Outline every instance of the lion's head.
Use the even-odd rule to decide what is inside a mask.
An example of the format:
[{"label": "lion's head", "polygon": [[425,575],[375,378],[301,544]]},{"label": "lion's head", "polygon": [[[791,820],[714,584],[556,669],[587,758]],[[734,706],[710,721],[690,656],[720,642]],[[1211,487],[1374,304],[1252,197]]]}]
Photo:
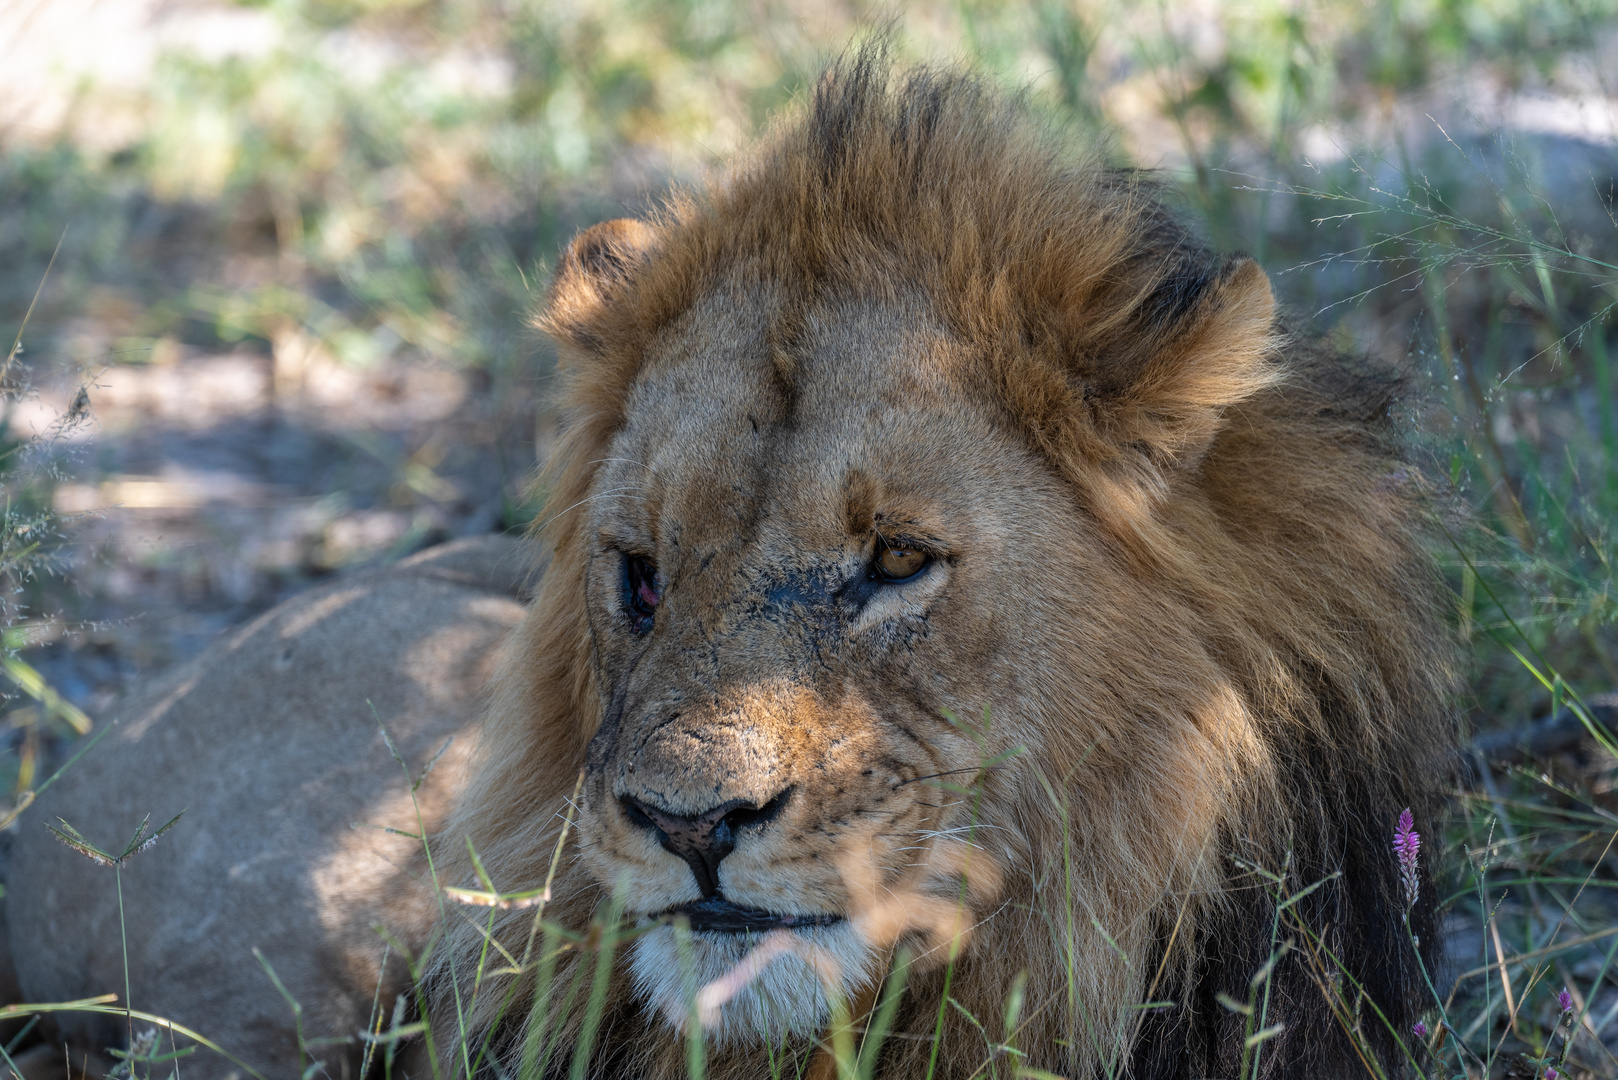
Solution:
[{"label": "lion's head", "polygon": [[[1290,874],[1290,890],[1342,870],[1298,907],[1391,1016],[1409,1012],[1413,957],[1398,951],[1396,870],[1383,839],[1401,807],[1420,802],[1445,734],[1445,650],[1433,614],[1412,489],[1385,432],[1388,383],[1300,345],[1279,330],[1268,280],[1253,260],[1213,258],[1172,221],[1144,182],[1065,152],[1019,109],[965,76],[919,71],[891,90],[881,57],[869,50],[824,77],[808,110],[722,179],[644,222],[612,221],[581,233],[558,266],[542,322],[559,343],[568,382],[566,425],[546,503],[554,555],[533,611],[511,647],[477,773],[450,833],[469,835],[502,890],[544,884],[565,798],[583,768],[582,799],[548,916],[583,926],[609,893],[641,930],[613,970],[596,1066],[606,1075],[681,1075],[690,987],[733,976],[732,996],[710,1017],[711,1075],[762,1076],[765,1055],[809,1048],[830,1017],[829,995],[867,1001],[901,948],[914,959],[888,1067],[927,1061],[941,1014],[943,1075],[966,1075],[997,1041],[1013,1041],[1043,1068],[1084,1071],[1125,1058],[1186,1070],[1217,1068],[1242,1029],[1213,1004],[1216,993],[1243,988],[1271,951],[1274,898],[1231,857]],[[1348,1052],[1307,963],[1284,963],[1273,1064]],[[486,987],[459,1018],[516,1061],[531,1010]],[[465,998],[483,934],[462,927],[446,954]],[[513,910],[493,924],[514,957],[531,941],[531,914]],[[1028,1003],[1012,1034],[999,1031],[1008,989],[1025,971]],[[736,967],[770,933],[775,960],[743,986]],[[1148,993],[1174,1009],[1132,1009]]]}]

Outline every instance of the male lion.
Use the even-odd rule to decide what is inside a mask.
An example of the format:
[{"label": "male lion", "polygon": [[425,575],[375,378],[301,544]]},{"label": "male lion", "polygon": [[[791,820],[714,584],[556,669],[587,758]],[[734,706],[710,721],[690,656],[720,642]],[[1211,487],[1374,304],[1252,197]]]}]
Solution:
[{"label": "male lion", "polygon": [[[1234,1077],[1245,1060],[1263,1076],[1350,1077],[1374,1054],[1392,1071],[1423,999],[1416,952],[1436,945],[1430,885],[1409,905],[1389,839],[1403,807],[1428,821],[1451,741],[1449,648],[1424,547],[1422,490],[1388,420],[1395,378],[1304,343],[1278,322],[1267,278],[1251,259],[1211,256],[1163,209],[1147,183],[1068,152],[1021,108],[966,75],[921,69],[895,82],[879,49],[866,49],[824,75],[808,107],[720,180],[646,221],[611,221],[581,233],[562,256],[542,317],[566,373],[565,436],[549,468],[548,569],[502,656],[481,743],[434,851],[451,885],[531,896],[502,908],[450,908],[432,948],[426,1011],[445,1076],[684,1078],[696,1008],[717,1080],[828,1073],[823,1041],[849,1009],[858,1027],[900,961],[907,981],[876,1064],[884,1077],[960,1077],[1022,1065],[1067,1076]],[[351,951],[328,971],[329,996],[363,1003],[378,970]],[[166,880],[172,904],[212,869],[190,863]],[[348,880],[348,888],[415,892],[403,876]]]},{"label": "male lion", "polygon": [[[677,199],[650,221],[609,221],[577,236],[559,264],[541,321],[559,344],[566,381],[566,435],[551,468],[551,566],[507,653],[480,752],[448,828],[453,875],[472,884],[466,837],[502,892],[545,885],[568,796],[583,773],[574,844],[551,885],[548,918],[590,934],[560,954],[543,995],[534,968],[491,977],[490,938],[515,959],[534,955],[532,911],[450,922],[431,1005],[445,1067],[514,1076],[547,1060],[541,1025],[559,1041],[548,1068],[616,1078],[684,1077],[693,988],[706,990],[708,1076],[751,1080],[804,1066],[842,998],[861,1012],[902,949],[909,981],[880,1060],[881,1075],[967,1077],[1014,1044],[1026,1064],[1069,1076],[1234,1077],[1249,1032],[1276,1026],[1255,1054],[1263,1076],[1361,1076],[1364,1052],[1397,1069],[1423,994],[1390,836],[1403,807],[1426,819],[1451,740],[1449,649],[1422,540],[1420,486],[1400,459],[1388,415],[1393,379],[1298,341],[1278,323],[1267,278],[1252,259],[1211,257],[1135,179],[1067,154],[1021,109],[968,76],[921,69],[891,87],[881,50],[866,50],[823,76],[808,110],[704,191]],[[598,966],[616,909],[638,927],[611,969]],[[1423,886],[1408,921],[1423,951],[1435,945],[1431,889]],[[1255,975],[1284,947],[1252,1019],[1219,1003],[1249,1001]],[[1012,988],[1025,978],[1020,1012],[1004,1031]],[[1278,898],[1319,886],[1278,916]]]}]

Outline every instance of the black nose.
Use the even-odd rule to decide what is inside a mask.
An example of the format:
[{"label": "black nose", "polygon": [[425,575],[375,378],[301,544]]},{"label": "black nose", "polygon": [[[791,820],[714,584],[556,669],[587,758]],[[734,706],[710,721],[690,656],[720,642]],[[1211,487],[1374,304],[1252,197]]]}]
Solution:
[{"label": "black nose", "polygon": [[628,819],[637,826],[655,830],[662,847],[683,859],[690,867],[705,899],[719,894],[718,864],[734,850],[738,830],[765,825],[777,815],[789,799],[793,789],[788,788],[758,807],[744,800],[733,800],[694,815],[677,814],[657,807],[646,801],[625,795],[619,799]]}]

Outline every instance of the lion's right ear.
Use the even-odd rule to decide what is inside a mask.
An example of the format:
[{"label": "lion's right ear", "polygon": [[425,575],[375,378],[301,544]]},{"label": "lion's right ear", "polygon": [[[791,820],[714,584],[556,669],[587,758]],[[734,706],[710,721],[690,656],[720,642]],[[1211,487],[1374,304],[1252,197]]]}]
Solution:
[{"label": "lion's right ear", "polygon": [[562,254],[550,283],[544,308],[536,320],[538,326],[562,343],[587,351],[597,351],[601,346],[601,322],[608,304],[626,287],[658,238],[657,229],[632,217],[601,222],[577,234]]}]

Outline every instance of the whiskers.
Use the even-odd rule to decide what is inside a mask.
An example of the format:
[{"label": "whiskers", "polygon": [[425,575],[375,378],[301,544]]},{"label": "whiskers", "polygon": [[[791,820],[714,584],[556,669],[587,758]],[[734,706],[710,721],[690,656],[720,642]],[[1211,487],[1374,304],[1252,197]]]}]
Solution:
[{"label": "whiskers", "polygon": [[893,848],[893,852],[928,851],[938,842],[944,841],[963,844],[977,851],[985,850],[982,845],[969,838],[977,832],[990,829],[1006,831],[1003,826],[978,823],[935,829],[919,829],[904,833],[889,835],[913,837],[918,843]]},{"label": "whiskers", "polygon": [[650,486],[642,484],[626,484],[594,493],[576,502],[544,520],[539,528],[547,529],[558,520],[572,511],[596,501],[611,498],[645,501],[645,496],[641,494],[627,494],[635,492],[645,492],[650,490]]},{"label": "whiskers", "polygon": [[910,784],[940,779],[944,777],[969,773],[976,774],[1000,767],[999,765],[979,765],[969,767],[945,771],[933,774],[915,777],[901,781],[893,786],[892,790],[897,790]]}]

